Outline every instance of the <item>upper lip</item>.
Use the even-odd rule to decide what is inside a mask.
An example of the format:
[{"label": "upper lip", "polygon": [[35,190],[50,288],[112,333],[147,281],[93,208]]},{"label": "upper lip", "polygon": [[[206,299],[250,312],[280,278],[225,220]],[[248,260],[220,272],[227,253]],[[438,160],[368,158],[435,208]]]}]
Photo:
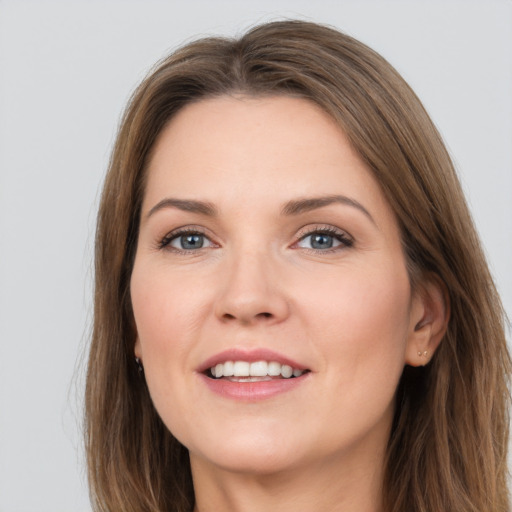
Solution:
[{"label": "upper lip", "polygon": [[254,349],[248,349],[232,348],[214,355],[203,362],[197,370],[199,372],[204,372],[220,363],[223,363],[227,361],[238,361],[255,362],[260,361],[277,362],[283,365],[288,365],[295,369],[302,370],[307,370],[307,367],[292,359],[272,350],[262,348]]}]

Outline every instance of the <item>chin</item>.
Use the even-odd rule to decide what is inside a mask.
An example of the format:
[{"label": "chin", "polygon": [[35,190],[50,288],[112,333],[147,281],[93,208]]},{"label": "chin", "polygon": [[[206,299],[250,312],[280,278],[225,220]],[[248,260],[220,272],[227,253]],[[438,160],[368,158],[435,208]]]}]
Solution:
[{"label": "chin", "polygon": [[[206,458],[206,462],[224,471],[243,475],[244,474],[267,476],[285,471],[291,467],[296,463],[295,458],[292,461],[291,454],[281,454],[274,452],[263,451],[257,448],[249,448],[244,450],[229,450],[229,453],[218,453],[218,452],[202,454],[201,458]],[[190,457],[193,465],[195,455],[191,452]]]},{"label": "chin", "polygon": [[275,430],[265,433],[252,430],[246,431],[241,435],[227,435],[222,440],[218,439],[202,446],[189,446],[191,461],[196,457],[220,469],[231,472],[243,474],[253,474],[266,475],[281,472],[298,463],[301,457],[300,445],[305,446],[299,439],[295,440],[288,435],[286,440]]}]

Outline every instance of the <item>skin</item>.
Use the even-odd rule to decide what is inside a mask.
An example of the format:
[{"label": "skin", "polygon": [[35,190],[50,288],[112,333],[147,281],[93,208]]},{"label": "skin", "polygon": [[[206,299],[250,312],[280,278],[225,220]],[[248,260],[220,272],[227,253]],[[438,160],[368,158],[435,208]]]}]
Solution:
[{"label": "skin", "polygon": [[[385,451],[392,419],[396,387],[405,364],[426,364],[442,335],[443,311],[442,295],[436,285],[426,285],[421,294],[411,292],[397,222],[376,180],[349,144],[341,129],[320,109],[306,100],[286,97],[259,98],[224,97],[199,101],[182,109],[160,134],[149,162],[137,250],[131,281],[131,296],[138,335],[134,354],[142,360],[152,401],[166,426],[189,449],[196,496],[196,510],[258,511],[266,509],[379,512]],[[310,370],[299,386],[264,400],[235,400],[212,393],[197,370],[207,358],[229,348],[267,348],[298,361]],[[336,202],[296,214],[282,214],[283,204],[307,197],[323,197],[341,194],[365,208]],[[165,198],[209,202],[216,210],[215,216],[170,205],[154,209]],[[203,248],[183,250],[179,236],[163,246],[183,226],[205,234]],[[336,230],[333,249],[312,249],[311,233]]]}]

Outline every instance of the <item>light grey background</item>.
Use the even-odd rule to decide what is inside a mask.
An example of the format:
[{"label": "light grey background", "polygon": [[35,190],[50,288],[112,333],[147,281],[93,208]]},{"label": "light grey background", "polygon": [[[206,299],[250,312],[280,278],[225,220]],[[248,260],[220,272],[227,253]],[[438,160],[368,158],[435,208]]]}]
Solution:
[{"label": "light grey background", "polygon": [[512,6],[511,0],[378,1],[321,0],[195,1],[4,1],[0,1],[0,512],[65,512],[90,510],[86,491],[80,429],[83,358],[91,320],[91,270],[94,223],[99,191],[120,114],[131,91],[151,65],[174,46],[199,35],[234,34],[256,23],[285,16],[303,18],[332,24],[369,44],[387,58],[404,75],[422,99],[445,138],[456,162],[509,317],[512,313]]}]

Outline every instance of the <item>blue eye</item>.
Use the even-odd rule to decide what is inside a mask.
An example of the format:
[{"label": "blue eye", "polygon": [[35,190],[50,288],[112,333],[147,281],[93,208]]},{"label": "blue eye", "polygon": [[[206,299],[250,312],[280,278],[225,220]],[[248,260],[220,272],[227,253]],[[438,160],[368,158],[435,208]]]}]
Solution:
[{"label": "blue eye", "polygon": [[186,234],[178,237],[171,241],[170,245],[179,249],[188,250],[193,250],[202,248],[204,244],[205,240],[203,235],[197,234]]},{"label": "blue eye", "polygon": [[339,247],[348,247],[353,245],[353,241],[342,233],[336,231],[336,232],[331,233],[327,231],[314,231],[302,237],[297,244],[298,247],[315,250],[316,251],[326,251],[331,249],[335,249]]},{"label": "blue eye", "polygon": [[203,234],[198,232],[178,232],[180,233],[169,234],[160,244],[161,247],[170,247],[179,251],[194,251],[213,246],[212,242]]}]

